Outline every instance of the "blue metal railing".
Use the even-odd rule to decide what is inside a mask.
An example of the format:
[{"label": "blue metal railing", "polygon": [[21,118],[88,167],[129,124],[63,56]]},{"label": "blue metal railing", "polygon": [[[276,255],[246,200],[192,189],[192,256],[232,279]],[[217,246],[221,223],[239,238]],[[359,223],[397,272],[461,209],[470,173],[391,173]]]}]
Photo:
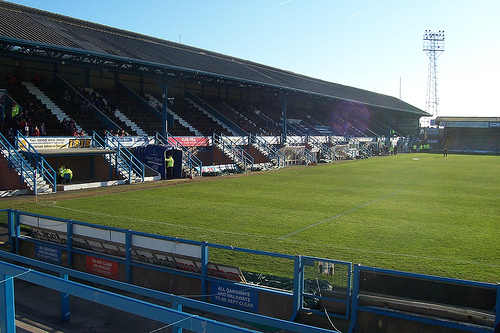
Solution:
[{"label": "blue metal railing", "polygon": [[160,119],[162,118],[162,112],[156,109],[146,101],[143,97],[138,94],[132,89],[120,81],[118,81],[119,87],[120,87],[132,98],[137,102],[140,104],[149,111],[150,111],[153,116]]},{"label": "blue metal railing", "polygon": [[192,173],[196,170],[201,177],[202,173],[202,161],[196,157],[193,153],[167,132],[167,138],[163,137],[161,134],[157,133],[155,137],[156,141],[161,144],[169,144],[173,146],[182,150],[182,158],[183,166]]},{"label": "blue metal railing", "polygon": [[[45,267],[52,271],[88,281],[158,299],[169,298],[173,303],[256,323],[297,332],[329,332],[322,329],[264,317],[235,309],[176,296],[68,269],[62,266],[72,267],[73,254],[87,255],[126,265],[126,282],[132,282],[132,267],[145,268],[198,279],[201,284],[201,291],[205,301],[215,302],[208,290],[208,285],[225,285],[231,289],[262,293],[268,293],[293,300],[293,316],[302,310],[319,314],[326,312],[330,315],[351,320],[350,333],[357,328],[359,311],[426,325],[433,325],[471,332],[492,332],[495,325],[500,325],[500,285],[368,267],[330,259],[282,254],[169,237],[98,225],[24,212],[8,210],[9,241],[12,253],[20,253],[22,242],[33,243],[68,252],[66,256],[56,266],[0,251],[0,257],[24,263],[29,263],[29,267]],[[209,253],[212,249],[222,255],[221,251],[231,251],[253,255],[264,256],[270,260],[283,260],[286,268],[293,263],[293,291],[280,290],[247,283],[221,279],[208,274]],[[183,270],[173,266],[144,262],[130,255],[137,246],[144,251],[143,244],[157,244],[158,240],[166,244],[161,247],[175,254],[169,244],[185,248],[190,247],[201,265],[195,270]],[[444,288],[466,298],[448,297],[450,292],[438,293],[415,293],[410,289],[399,286],[388,287],[386,281],[398,281],[409,286],[427,286],[432,289]],[[73,244],[72,240],[86,237],[91,234],[94,242],[102,241],[108,245],[102,248],[97,244],[94,249]],[[426,312],[433,304],[450,308],[451,313],[438,311],[432,315],[419,315],[418,308]],[[47,238],[21,233],[21,226],[47,231]],[[401,311],[387,306],[387,302],[394,304],[413,301],[410,305],[418,309]],[[305,304],[309,298],[320,302],[317,307],[310,307]],[[486,299],[470,298],[465,297],[476,293],[478,289]],[[479,320],[484,317],[484,322],[476,323],[470,321],[469,314]],[[308,288],[305,281],[317,282],[317,287]],[[373,304],[371,296],[386,298]],[[459,313],[464,320],[457,319],[454,310],[466,310]],[[119,253],[108,252],[114,245]],[[454,319],[447,319],[450,314]],[[232,265],[239,266],[236,261]]]},{"label": "blue metal railing", "polygon": [[226,125],[226,126],[239,135],[246,136],[247,134],[246,132],[233,122],[211,106],[201,99],[192,93],[186,90],[185,93],[186,97],[190,98],[191,99],[196,103],[202,107],[213,116]]},{"label": "blue metal railing", "polygon": [[[144,288],[128,286],[115,282],[111,283],[104,278],[97,278],[85,273],[79,273],[69,269],[63,269],[53,265],[22,257],[3,253],[0,257],[8,257],[12,261],[33,267],[38,267],[43,271],[61,272],[59,277],[10,263],[0,262],[0,275],[4,282],[0,307],[1,312],[0,325],[2,332],[11,333],[16,333],[14,293],[14,279],[20,279],[39,286],[55,290],[61,292],[61,321],[68,321],[70,316],[69,301],[69,295],[93,302],[97,302],[104,306],[121,310],[136,315],[166,324],[165,328],[171,326],[175,331],[180,332],[184,329],[195,332],[219,332],[223,333],[256,332],[252,330],[206,318],[183,311],[182,305],[178,303],[172,304],[170,308],[165,306],[155,304],[70,280],[69,277],[75,277],[81,280],[94,280],[99,285],[111,285],[114,289],[131,291],[140,294],[152,294],[152,297],[170,302],[175,299],[175,296],[169,297],[169,295]],[[319,331],[314,332],[328,332],[327,330]]]},{"label": "blue metal railing", "polygon": [[218,135],[215,133],[213,133],[213,144],[219,144],[224,154],[232,159],[238,166],[246,171],[249,168],[253,167],[254,163],[254,158],[250,154],[240,147],[233,143],[231,139],[223,134]]},{"label": "blue metal railing", "polygon": [[[52,186],[53,192],[57,192],[57,174],[55,170],[50,165],[36,150],[27,139],[18,130],[17,135],[16,143],[18,150],[24,152],[24,155],[27,159],[29,164],[34,165],[37,172],[37,182],[40,176],[41,177]],[[35,186],[35,192],[36,190],[36,184]]]},{"label": "blue metal railing", "polygon": [[[397,271],[358,265],[354,265],[352,293],[352,309],[351,324],[349,328],[349,333],[356,332],[358,327],[358,312],[365,312],[372,313],[380,316],[385,316],[463,331],[480,333],[491,332],[500,324],[500,284],[494,284],[463,280],[413,273]],[[447,302],[445,294],[436,296],[437,303],[427,299],[430,295],[423,293],[419,293],[423,298],[418,300],[415,296],[403,298],[391,295],[391,291],[387,291],[388,286],[384,284],[378,288],[365,281],[367,276],[384,278],[411,279],[415,280],[426,286],[433,284],[434,288],[445,288],[451,285],[461,287],[477,288],[477,290],[489,290],[491,294],[496,294],[491,311],[488,315],[483,312],[476,311],[475,315],[479,316],[478,323],[474,324],[471,319],[476,309],[458,304],[454,301]],[[401,311],[391,308],[390,303],[397,303],[398,300],[410,302],[413,307],[417,308],[421,307],[425,314],[434,305],[442,306],[439,312],[445,315],[437,316],[419,314],[419,310],[409,310],[407,305],[406,311]],[[388,297],[377,305],[359,301],[365,295],[387,296]],[[470,312],[463,311],[460,317],[456,312],[459,308]],[[462,299],[462,305],[471,300]],[[447,320],[446,315],[454,317]],[[376,293],[379,288],[381,293]]]},{"label": "blue metal railing", "polygon": [[101,138],[99,135],[94,132],[92,138],[92,142],[94,146],[97,146],[102,148],[114,150],[116,153],[114,154],[115,164],[118,171],[122,172],[127,179],[129,183],[132,183],[133,177],[134,174],[141,178],[141,181],[144,182],[145,174],[145,168],[144,164],[119,142],[117,138],[113,136],[107,135],[105,139]]},{"label": "blue metal railing", "polygon": [[29,184],[35,184],[35,180],[34,171],[32,167],[19,153],[8,141],[0,132],[0,145],[5,153],[5,157],[7,158],[9,164],[9,168],[14,167],[19,173],[21,177],[21,180]]},{"label": "blue metal railing", "polygon": [[[98,108],[94,104],[90,103],[94,115],[100,120],[102,124],[107,126],[108,129],[121,130],[122,128],[111,119]],[[59,80],[57,82],[65,88],[80,96],[80,98],[88,102],[89,102],[87,98],[81,94],[81,93],[65,80],[56,73],[55,72],[54,78]]]},{"label": "blue metal railing", "polygon": [[317,163],[321,157],[323,157],[329,160],[335,160],[335,153],[333,149],[325,142],[321,141],[315,136],[308,136],[308,139],[312,146],[319,148],[320,152],[320,158],[319,156]]},{"label": "blue metal railing", "polygon": [[273,163],[279,168],[284,167],[286,163],[284,154],[278,150],[272,145],[268,144],[266,140],[257,135],[249,134],[249,141],[256,144],[259,148],[267,154],[268,160]]},{"label": "blue metal railing", "polygon": [[[211,243],[195,241],[97,225],[19,211],[9,210],[9,223],[11,250],[14,254],[0,251],[0,257],[24,263],[30,263],[30,267],[47,268],[51,271],[88,281],[150,297],[214,313],[294,332],[315,333],[333,332],[331,330],[295,323],[293,319],[300,309],[303,296],[301,285],[303,276],[300,272],[304,259],[299,256],[268,252]],[[230,251],[285,260],[294,270],[294,291],[267,288],[254,284],[237,282],[207,274],[210,265],[208,252],[213,249],[215,251]],[[250,292],[267,293],[294,300],[293,318],[289,321],[270,317],[215,304],[213,295],[209,295],[208,286],[213,284],[226,286],[230,289],[243,289]],[[133,285],[132,267],[150,269],[200,280],[203,302],[192,299]],[[165,265],[145,263],[133,258],[130,254],[138,247],[144,252],[144,247],[135,243],[157,244],[159,240],[185,249],[189,247],[191,252],[199,258],[200,269],[182,269]],[[125,265],[127,283],[116,281],[69,269],[61,266],[73,267],[74,254],[88,255]],[[66,257],[55,265],[17,256],[21,248],[21,241],[33,243],[68,252]],[[73,244],[73,240],[91,233],[94,243],[102,239],[110,249],[119,244],[116,248],[121,253],[112,253],[108,251],[98,252]],[[24,235],[21,231],[21,226],[50,232],[52,236],[47,239]],[[164,245],[165,251],[172,251],[171,247]]]}]

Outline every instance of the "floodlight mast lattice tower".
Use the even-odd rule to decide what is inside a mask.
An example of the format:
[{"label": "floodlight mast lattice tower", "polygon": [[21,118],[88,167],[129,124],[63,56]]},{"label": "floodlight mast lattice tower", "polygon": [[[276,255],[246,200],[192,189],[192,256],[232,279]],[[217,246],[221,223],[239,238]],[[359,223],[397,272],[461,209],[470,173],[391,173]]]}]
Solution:
[{"label": "floodlight mast lattice tower", "polygon": [[429,30],[425,30],[423,38],[423,50],[429,58],[428,75],[426,102],[426,107],[425,111],[432,115],[430,119],[435,119],[438,115],[438,110],[439,100],[437,90],[437,59],[442,52],[444,52],[444,47],[445,35],[444,30],[440,30],[437,32],[433,32]]}]

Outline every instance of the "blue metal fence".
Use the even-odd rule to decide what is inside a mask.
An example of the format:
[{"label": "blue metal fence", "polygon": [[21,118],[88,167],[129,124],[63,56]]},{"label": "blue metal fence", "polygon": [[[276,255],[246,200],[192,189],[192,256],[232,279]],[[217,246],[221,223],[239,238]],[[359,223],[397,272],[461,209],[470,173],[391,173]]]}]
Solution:
[{"label": "blue metal fence", "polygon": [[[193,241],[98,225],[18,211],[9,210],[9,223],[11,250],[16,254],[20,253],[20,241],[34,243],[37,249],[44,245],[42,251],[50,251],[49,255],[36,255],[44,260],[59,265],[52,268],[58,273],[82,278],[81,272],[69,272],[61,266],[72,267],[75,253],[124,264],[126,268],[125,282],[133,284],[132,271],[134,267],[166,272],[199,280],[201,293],[203,301],[215,303],[210,305],[195,304],[196,308],[215,313],[228,313],[231,317],[243,320],[250,320],[257,323],[296,332],[332,332],[328,330],[262,316],[255,313],[251,317],[248,313],[250,307],[242,305],[233,309],[228,308],[229,302],[216,302],[217,295],[213,293],[213,286],[224,286],[237,292],[244,291],[250,294],[263,292],[293,299],[294,305],[292,320],[301,309],[304,296],[302,292],[302,257],[247,249],[217,244]],[[212,251],[230,251],[288,261],[292,273],[294,284],[293,290],[280,290],[228,279],[218,278],[225,273],[217,270],[213,275],[214,263],[208,261]],[[165,259],[161,261],[139,256],[146,243],[153,251],[157,248],[166,249],[186,259],[188,253],[193,259],[194,265],[188,265]],[[179,305],[194,306],[193,300],[178,299]],[[67,251],[66,261],[63,262],[61,251]],[[0,257],[10,259],[9,254],[0,252]],[[83,237],[92,240],[87,244],[82,241]],[[21,226],[24,230],[31,229],[31,233],[21,232]],[[109,280],[108,285],[113,285],[118,282]],[[248,298],[249,305],[256,300]],[[85,275],[87,281],[92,281],[89,276]],[[18,261],[31,260],[27,258],[22,259]],[[94,244],[91,249],[89,244]],[[226,273],[230,277],[231,273]]]},{"label": "blue metal fence", "polygon": [[[171,325],[179,331],[184,329],[196,332],[205,332],[209,331],[225,333],[240,332],[256,332],[256,331],[220,322],[182,311],[182,307],[170,308],[147,302],[69,280],[67,275],[75,273],[69,269],[61,270],[69,274],[58,277],[9,263],[0,262],[0,278],[3,282],[0,291],[0,332],[16,333],[15,317],[14,288],[14,279],[19,279],[84,299],[150,319]],[[51,271],[57,270],[53,265],[38,262],[17,256],[11,256],[9,260],[13,260]],[[89,274],[80,273],[79,277],[85,280],[92,279],[100,284],[109,285],[107,279],[85,276]],[[61,311],[69,314],[69,302],[60,301],[65,306]],[[133,290],[137,292],[143,294],[146,290]]]},{"label": "blue metal fence", "polygon": [[[42,268],[64,275],[134,292],[146,296],[175,299],[175,304],[194,308],[295,332],[332,332],[323,329],[292,323],[300,311],[304,311],[351,321],[350,332],[356,331],[359,312],[366,312],[382,316],[396,318],[424,325],[440,326],[470,332],[492,332],[494,326],[500,323],[500,285],[468,281],[366,267],[341,261],[305,256],[294,256],[149,234],[116,228],[101,226],[70,220],[11,210],[0,210],[0,226],[4,231],[8,230],[11,252],[19,253],[21,241],[34,243],[36,248],[50,249],[55,255],[44,258],[46,263],[0,251],[0,257]],[[451,286],[471,294],[476,288],[488,294],[488,304],[477,311],[487,319],[483,324],[473,323],[469,317],[462,321],[432,314],[422,314],[417,311],[400,311],[392,304],[408,306],[405,302],[413,300],[387,292],[387,283],[380,292],[372,285],[385,279],[397,279],[403,283],[432,283],[434,287]],[[231,272],[217,271],[216,264],[208,260],[212,256],[226,257],[224,251],[233,252],[231,265],[237,266],[239,256],[264,256],[266,261],[275,261],[286,276],[290,272],[290,283],[286,283],[289,288],[271,288],[242,281],[231,280]],[[133,281],[132,271],[137,267],[191,278],[200,281],[201,300],[197,301],[131,285]],[[121,282],[71,270],[62,266],[72,267],[73,258],[76,253],[125,265],[125,278]],[[254,293],[267,293],[290,299],[293,305],[291,321],[275,319],[253,313],[251,307],[255,304]],[[226,302],[217,298],[221,295],[213,288],[225,288],[246,294],[249,307],[244,305],[233,308]],[[427,309],[444,302],[439,299],[426,300],[417,298],[412,301],[421,302]],[[172,253],[173,259],[166,255],[149,256],[143,249],[149,249],[150,253],[161,250]],[[461,310],[471,305],[461,302],[447,306],[453,310]],[[176,261],[175,255],[192,260],[191,264]],[[60,256],[61,251],[66,251],[67,257]],[[491,309],[491,313],[485,313],[485,309]],[[225,279],[221,279],[221,274],[226,274]]]},{"label": "blue metal fence", "polygon": [[[355,265],[353,273],[352,308],[351,324],[349,329],[349,333],[358,331],[358,316],[361,311],[387,317],[402,319],[408,321],[454,329],[466,332],[493,332],[494,328],[500,324],[500,284],[493,284],[412,273]],[[372,286],[367,286],[367,279],[399,279],[410,279],[426,286],[433,286],[437,290],[452,286],[456,288],[470,288],[477,293],[487,291],[491,296],[489,313],[465,306],[466,302],[466,295],[461,294],[457,295],[461,304],[446,303],[450,293],[445,293],[446,297],[429,296],[430,290],[426,290],[417,297],[398,297],[394,291],[387,291],[391,286],[382,286],[379,290],[385,289],[385,293],[374,292]],[[479,317],[479,322],[474,322],[473,317]],[[433,315],[428,313],[440,313],[441,316]],[[480,304],[487,301],[479,300]],[[437,298],[431,301],[430,298]]]}]

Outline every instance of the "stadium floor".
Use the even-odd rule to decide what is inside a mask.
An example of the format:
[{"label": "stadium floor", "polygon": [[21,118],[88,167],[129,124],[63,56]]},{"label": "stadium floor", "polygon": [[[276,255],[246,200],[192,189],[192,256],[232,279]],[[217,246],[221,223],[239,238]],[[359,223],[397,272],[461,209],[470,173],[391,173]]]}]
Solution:
[{"label": "stadium floor", "polygon": [[115,332],[151,332],[166,326],[164,323],[157,322],[128,313],[75,297],[70,297],[70,322],[62,322],[60,315],[60,292],[45,288],[20,280],[15,280],[15,292],[16,332],[21,333],[28,332],[41,333],[48,332],[52,333]]}]

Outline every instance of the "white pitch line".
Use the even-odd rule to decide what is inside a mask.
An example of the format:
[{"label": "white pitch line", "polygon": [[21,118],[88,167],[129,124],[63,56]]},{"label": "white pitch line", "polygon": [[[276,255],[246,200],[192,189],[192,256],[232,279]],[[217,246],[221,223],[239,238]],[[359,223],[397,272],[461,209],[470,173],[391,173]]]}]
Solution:
[{"label": "white pitch line", "polygon": [[[122,219],[126,219],[132,221],[147,222],[145,223],[164,225],[177,227],[181,228],[198,230],[203,231],[207,231],[215,233],[220,233],[234,235],[249,237],[261,238],[268,239],[277,239],[274,237],[272,237],[261,235],[250,234],[231,231],[218,230],[214,229],[192,226],[187,226],[179,224],[158,221],[143,219],[129,217],[102,213],[88,211],[59,206],[55,202],[51,206],[56,208],[61,209],[82,213],[93,215],[106,217],[110,217]],[[209,236],[208,235],[204,235],[199,237]]]},{"label": "white pitch line", "polygon": [[401,189],[390,194],[359,206],[347,211],[337,215],[324,220],[308,226],[296,231],[283,236],[279,237],[279,239],[283,239],[290,236],[316,226],[326,222],[337,218],[350,213],[364,207],[384,199],[396,194],[402,191]]},{"label": "white pitch line", "polygon": [[[408,254],[400,253],[395,253],[378,251],[346,247],[328,244],[321,244],[289,239],[284,239],[283,236],[278,238],[274,237],[259,235],[233,232],[188,226],[142,219],[137,219],[128,217],[106,214],[80,210],[60,206],[56,206],[58,202],[54,201],[49,204],[56,208],[102,216],[111,217],[118,217],[122,219],[128,219],[134,221],[139,221],[148,222],[154,224],[159,224],[201,230],[209,231],[215,233],[229,234],[247,237],[252,237],[280,241],[305,244],[308,245],[326,247],[342,250],[357,252],[374,253],[382,255],[387,255],[401,257],[415,258],[429,260],[435,260],[449,262],[457,262],[459,263],[493,267],[500,267],[498,264],[493,264],[461,260],[435,257],[428,257]],[[322,223],[335,218],[346,214],[352,211],[388,197],[402,191],[400,190],[373,201],[321,222]]]}]

